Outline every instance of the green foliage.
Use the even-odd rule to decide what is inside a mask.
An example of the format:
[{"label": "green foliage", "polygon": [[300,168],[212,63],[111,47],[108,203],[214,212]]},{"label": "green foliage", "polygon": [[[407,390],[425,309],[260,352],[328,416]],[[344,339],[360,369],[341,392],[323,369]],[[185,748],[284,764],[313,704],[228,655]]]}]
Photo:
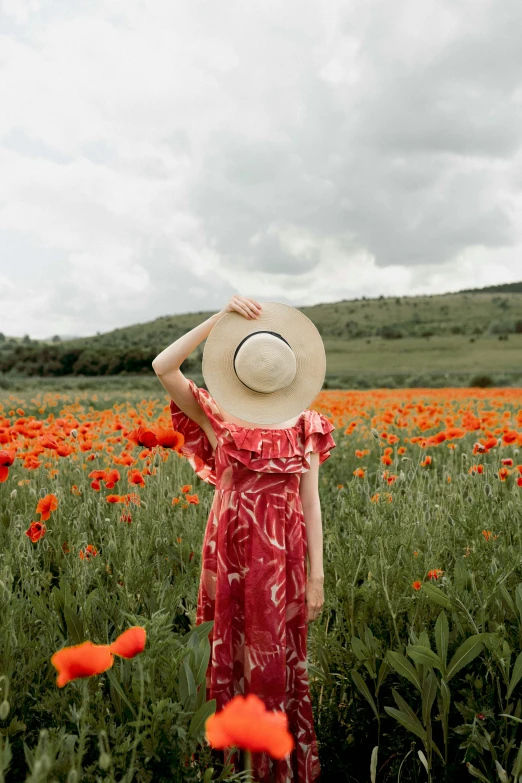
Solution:
[{"label": "green foliage", "polygon": [[[347,300],[298,308],[315,323],[324,341],[327,358],[327,388],[367,388],[376,387],[470,385],[471,377],[490,375],[496,385],[516,385],[521,379],[522,293],[521,284],[502,287],[503,295],[487,290],[430,296]],[[153,375],[152,361],[163,349],[214,313],[201,312],[161,317],[149,323],[137,324],[88,337],[60,340],[56,335],[45,341],[32,339],[28,336],[0,341],[0,380],[22,377],[44,378],[129,376],[133,379]],[[201,376],[203,345],[183,362],[182,371]],[[482,335],[471,352],[468,341]],[[505,340],[509,334],[515,337],[515,344]],[[508,343],[499,346],[498,338]]]},{"label": "green foliage", "polygon": [[[325,604],[321,617],[309,629],[309,675],[322,770],[326,780],[374,780],[378,783],[472,779],[520,781],[522,752],[522,488],[497,480],[500,452],[480,457],[485,473],[472,475],[466,470],[476,432],[458,440],[454,450],[438,447],[430,470],[420,469],[408,446],[407,463],[395,452],[390,470],[399,477],[390,488],[382,479],[380,438],[346,435],[340,427],[335,434],[337,448],[320,472],[324,546]],[[204,673],[209,661],[208,625],[194,627],[202,541],[214,490],[196,478],[187,463],[170,454],[140,492],[144,504],[133,509],[131,525],[119,521],[119,510],[91,489],[83,464],[59,459],[60,474],[52,479],[44,467],[28,472],[17,461],[0,489],[0,781],[65,780],[71,771],[83,770],[83,781],[131,783],[132,767],[135,781],[197,781],[213,767],[209,781],[239,779],[217,763],[202,740],[202,726],[214,707],[204,692]],[[147,650],[133,661],[118,660],[112,669],[94,679],[57,688],[50,658],[55,649],[87,639],[104,644],[135,623],[147,627]],[[34,545],[25,535],[39,497],[52,490],[60,499],[44,538]],[[84,411],[126,399],[122,391],[111,394],[99,384]],[[170,502],[184,483],[191,483],[201,502],[184,509]],[[354,478],[356,448],[369,448],[365,480]],[[92,542],[101,554],[89,561],[80,561],[77,551]],[[392,502],[371,502],[376,492],[391,492]],[[502,455],[520,461],[516,446],[502,447]],[[37,404],[28,398],[24,413],[37,415]],[[429,582],[427,572],[438,567],[445,573]],[[499,537],[486,540],[481,531],[486,527]],[[74,483],[83,494],[79,498],[69,491]],[[423,583],[419,592],[411,587],[417,579]],[[142,391],[130,397],[137,406]]]}]

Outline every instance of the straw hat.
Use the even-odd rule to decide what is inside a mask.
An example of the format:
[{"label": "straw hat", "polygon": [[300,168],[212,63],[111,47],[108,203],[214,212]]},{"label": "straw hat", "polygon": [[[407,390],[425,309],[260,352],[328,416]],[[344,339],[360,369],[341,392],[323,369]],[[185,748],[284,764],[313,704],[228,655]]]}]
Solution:
[{"label": "straw hat", "polygon": [[276,302],[264,302],[260,316],[251,320],[236,312],[225,313],[214,326],[207,338],[203,353],[202,372],[208,391],[221,407],[235,418],[259,424],[272,424],[285,422],[303,412],[314,400],[322,388],[326,369],[325,349],[319,331],[310,319],[294,307]]}]

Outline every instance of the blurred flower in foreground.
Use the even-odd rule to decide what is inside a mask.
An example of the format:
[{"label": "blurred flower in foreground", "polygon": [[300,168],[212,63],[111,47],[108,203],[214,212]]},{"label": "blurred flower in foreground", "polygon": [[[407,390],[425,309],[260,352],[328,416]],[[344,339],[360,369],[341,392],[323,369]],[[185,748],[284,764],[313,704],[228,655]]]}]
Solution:
[{"label": "blurred flower in foreground", "polygon": [[65,647],[53,654],[51,662],[58,672],[56,683],[58,687],[62,687],[72,680],[88,677],[102,673],[112,667],[114,660],[114,654],[127,658],[132,658],[144,650],[146,639],[146,632],[144,628],[136,626],[131,628],[119,635],[111,645],[97,645],[89,641],[73,646]]},{"label": "blurred flower in foreground", "polygon": [[136,655],[144,650],[146,641],[146,630],[142,627],[136,626],[130,628],[118,636],[116,640],[110,646],[110,651],[113,653],[125,658],[132,658]]},{"label": "blurred flower in foreground", "polygon": [[56,683],[60,688],[75,679],[89,677],[103,672],[112,667],[114,659],[107,645],[96,645],[88,640],[82,644],[63,648],[54,654],[51,658],[51,662],[58,672]]},{"label": "blurred flower in foreground", "polygon": [[294,740],[292,735],[288,730],[288,718],[285,712],[266,711],[263,701],[252,692],[245,697],[238,695],[228,702],[221,711],[210,716],[205,722],[205,736],[210,745],[215,748],[223,748],[234,746],[254,752],[266,751],[273,758],[282,759],[294,748]]},{"label": "blurred flower in foreground", "polygon": [[444,571],[436,568],[437,569],[433,569],[429,570],[427,575],[430,580],[436,580],[443,575]]}]

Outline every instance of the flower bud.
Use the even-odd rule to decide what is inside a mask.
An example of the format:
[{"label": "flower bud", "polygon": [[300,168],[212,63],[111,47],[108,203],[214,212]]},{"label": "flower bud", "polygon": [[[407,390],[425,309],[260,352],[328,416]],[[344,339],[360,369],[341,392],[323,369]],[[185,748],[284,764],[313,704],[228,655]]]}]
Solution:
[{"label": "flower bud", "polygon": [[486,495],[491,496],[492,492],[491,484],[487,483],[484,486],[484,491]]},{"label": "flower bud", "polygon": [[98,762],[100,767],[103,771],[107,771],[109,768],[111,764],[111,758],[110,754],[106,752],[102,752],[99,758],[99,762]]},{"label": "flower bud", "polygon": [[380,438],[378,431],[374,428],[372,428],[371,431],[371,433],[375,439],[379,440],[379,436]]},{"label": "flower bud", "polygon": [[11,491],[10,496],[11,500],[13,500],[15,499],[17,495],[17,491],[16,488]]},{"label": "flower bud", "polygon": [[34,761],[33,773],[32,776],[36,779],[42,778],[46,778],[51,766],[50,758],[46,755],[44,755],[40,758]]},{"label": "flower bud", "polygon": [[76,439],[78,437],[78,433],[76,429],[72,429],[70,433],[71,436]]},{"label": "flower bud", "polygon": [[4,699],[0,705],[0,720],[5,721],[8,716],[10,709],[10,705],[6,698]]},{"label": "flower bud", "polygon": [[154,457],[153,463],[157,468],[161,463],[161,457],[159,453],[157,452]]}]

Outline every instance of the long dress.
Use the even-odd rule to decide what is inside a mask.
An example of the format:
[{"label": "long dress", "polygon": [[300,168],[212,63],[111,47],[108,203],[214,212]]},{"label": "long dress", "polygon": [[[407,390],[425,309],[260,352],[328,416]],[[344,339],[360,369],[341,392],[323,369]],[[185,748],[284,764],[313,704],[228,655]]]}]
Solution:
[{"label": "long dress", "polygon": [[[307,541],[305,524],[299,491],[300,475],[310,469],[309,452],[318,452],[320,465],[326,460],[335,444],[331,432],[335,427],[327,417],[307,408],[293,427],[284,429],[251,429],[224,421],[211,394],[189,379],[192,392],[209,419],[218,441],[215,452],[203,429],[179,409],[172,399],[170,405],[173,428],[185,436],[181,451],[199,478],[216,488],[204,535],[196,623],[214,620],[214,625],[209,635],[211,653],[206,676],[207,700],[216,698],[216,713],[237,694],[255,693],[264,703],[267,710],[285,711],[295,744],[294,749],[282,760],[273,759],[265,752],[252,752],[253,779],[261,783],[312,783],[320,778],[320,767],[307,672],[307,616],[305,598]],[[237,750],[230,759],[235,765],[240,762]]]}]

